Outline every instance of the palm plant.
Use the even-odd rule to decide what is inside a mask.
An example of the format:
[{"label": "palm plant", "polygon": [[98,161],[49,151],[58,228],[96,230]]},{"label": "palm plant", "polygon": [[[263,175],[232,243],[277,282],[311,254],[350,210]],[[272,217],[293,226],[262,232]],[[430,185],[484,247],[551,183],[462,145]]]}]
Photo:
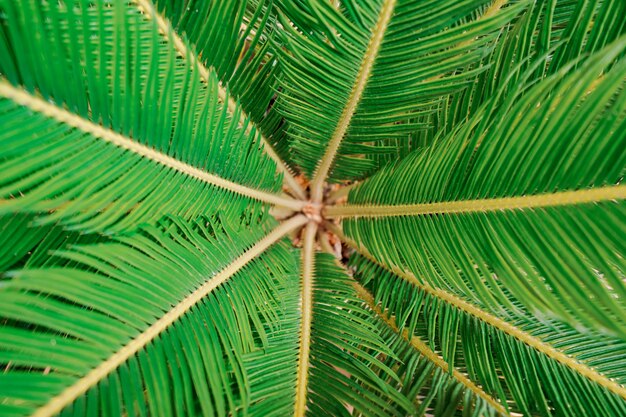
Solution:
[{"label": "palm plant", "polygon": [[626,185],[626,2],[615,0],[132,0],[0,0],[0,365],[0,416],[240,415],[245,416],[356,416],[455,415],[626,416]]}]

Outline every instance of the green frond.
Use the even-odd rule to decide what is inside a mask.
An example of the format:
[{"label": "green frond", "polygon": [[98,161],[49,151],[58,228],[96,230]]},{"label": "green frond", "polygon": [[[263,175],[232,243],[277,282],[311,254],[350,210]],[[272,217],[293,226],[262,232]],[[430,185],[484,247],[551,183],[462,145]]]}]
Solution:
[{"label": "green frond", "polygon": [[625,28],[622,21],[616,17],[626,14],[626,6],[623,2],[599,1],[592,2],[539,0],[531,4],[501,33],[491,53],[475,66],[487,66],[466,89],[451,95],[442,102],[437,113],[428,116],[433,128],[419,132],[421,142],[428,144],[435,141],[438,136],[449,132],[479,111],[485,102],[492,100],[495,95],[524,94],[527,89],[547,75],[553,74],[567,66],[578,65],[586,55],[598,51],[615,40],[624,33]]},{"label": "green frond", "polygon": [[396,389],[415,401],[417,409],[416,415],[454,416],[458,415],[469,416],[498,416],[507,415],[500,411],[502,407],[495,407],[482,397],[478,395],[449,373],[415,348],[412,344],[388,326],[381,323],[380,332],[386,343],[399,358],[395,360],[386,359],[389,367],[395,366],[396,371],[402,382],[396,385]]},{"label": "green frond", "polygon": [[460,372],[447,364],[439,355],[418,337],[409,333],[407,329],[401,330],[398,326],[395,319],[380,309],[371,293],[356,281],[352,283],[356,289],[359,296],[371,310],[375,312],[378,316],[376,320],[379,324],[379,334],[383,335],[386,343],[394,352],[394,356],[385,357],[389,367],[395,370],[400,378],[395,384],[390,381],[394,387],[408,397],[413,399],[418,408],[418,416],[428,412],[437,415],[454,415],[459,414],[477,416],[494,416],[507,414],[505,408],[481,388]]},{"label": "green frond", "polygon": [[[552,12],[555,37],[567,40],[559,45],[549,66],[549,73],[554,73],[569,62],[578,60],[582,56],[598,51],[626,33],[626,26],[621,18],[626,11],[626,5],[622,2],[617,2],[598,0],[587,2],[564,1],[562,6],[558,4],[549,6],[554,9]],[[546,46],[551,38],[544,29],[542,33]]]},{"label": "green frond", "polygon": [[[408,142],[416,130],[426,127],[419,122],[420,115],[434,111],[441,96],[467,87],[481,69],[463,72],[457,72],[487,55],[501,28],[522,10],[524,3],[494,9],[483,17],[471,18],[488,2],[464,1],[432,2],[428,3],[394,0],[370,2],[345,1],[338,11],[331,2],[310,0],[291,5],[287,2],[281,5],[283,12],[297,27],[304,26],[301,31],[295,30],[287,20],[283,19],[285,51],[281,56],[284,74],[281,109],[290,125],[294,159],[310,176],[324,169],[324,157],[332,160],[330,177],[333,181],[365,177],[377,167],[377,155],[394,153],[401,142]],[[391,12],[390,18],[383,22],[379,20],[385,10]],[[336,151],[336,155],[327,153],[327,148]]]},{"label": "green frond", "polygon": [[[254,130],[247,132],[245,126],[239,126],[239,116],[220,103],[217,75],[211,72],[206,83],[200,81],[198,68],[186,57],[179,57],[173,44],[160,34],[155,23],[134,6],[119,2],[113,7],[97,2],[76,2],[69,6],[59,3],[29,3],[22,6],[7,0],[1,4],[0,71],[3,75],[0,109],[2,152],[0,159],[3,172],[0,209],[4,214],[16,210],[40,211],[55,210],[49,221],[62,217],[70,225],[87,229],[129,230],[144,222],[153,222],[166,214],[183,216],[188,219],[220,209],[241,213],[249,209],[260,211],[260,205],[241,195],[241,191],[198,179],[196,170],[254,190],[274,194],[281,188],[274,163],[263,155]],[[101,141],[116,134],[121,136],[115,145],[128,148],[124,151]],[[132,149],[119,141],[144,145]],[[61,36],[61,28],[71,36]],[[51,67],[47,63],[50,59],[57,63]]]},{"label": "green frond", "polygon": [[618,59],[626,48],[626,39],[621,39],[593,55],[574,72],[566,68],[535,86],[520,98],[506,99],[496,106],[488,103],[478,115],[427,150],[415,152],[400,163],[387,167],[352,191],[349,200],[357,206],[338,208],[342,216],[367,217],[343,222],[347,235],[358,241],[384,264],[409,270],[425,283],[462,296],[497,313],[516,308],[509,300],[509,293],[536,316],[555,318],[626,338],[624,277],[626,269],[621,253],[626,191],[621,181],[626,170],[625,146],[626,106],[626,61]]},{"label": "green frond", "polygon": [[248,382],[250,399],[247,411],[249,416],[268,417],[281,417],[293,414],[294,407],[298,348],[298,334],[301,317],[299,308],[300,300],[300,288],[296,284],[299,278],[298,255],[285,251],[285,256],[290,256],[282,264],[287,265],[282,272],[283,276],[277,277],[278,282],[284,282],[283,286],[277,288],[275,296],[278,304],[276,310],[278,318],[264,323],[268,342],[262,349],[258,349],[245,354],[243,358]]},{"label": "green frond", "polygon": [[626,1],[615,0],[0,0],[0,417],[162,416],[251,417],[513,416],[564,417],[626,416],[626,183]]},{"label": "green frond", "polygon": [[[425,341],[432,350],[438,352],[450,368],[462,373],[499,401],[510,412],[520,412],[526,415],[623,415],[626,411],[624,399],[626,389],[616,393],[601,384],[614,381],[622,385],[626,380],[626,346],[624,342],[594,333],[585,335],[565,325],[547,320],[540,322],[528,314],[519,315],[512,312],[501,317],[522,332],[539,339],[547,348],[556,350],[586,366],[586,373],[561,362],[541,351],[526,345],[524,341],[457,307],[373,263],[362,256],[356,254],[350,261],[356,278],[373,293],[373,300],[382,311],[394,318],[400,330]],[[427,386],[424,396],[438,391],[435,386]],[[440,379],[441,387],[446,387],[446,379]]]},{"label": "green frond", "polygon": [[109,239],[101,234],[79,232],[66,230],[61,224],[50,224],[38,225],[37,220],[37,214],[25,213],[16,213],[0,217],[0,279],[2,279],[2,274],[7,271],[24,268],[35,268],[66,264],[71,261],[56,255],[57,251],[67,249],[75,245],[92,244],[102,242]]},{"label": "green frond", "polygon": [[[144,414],[159,415],[204,413],[220,415],[251,405],[250,384],[246,376],[247,366],[252,369],[268,358],[246,356],[272,344],[277,327],[285,318],[280,294],[287,290],[287,278],[293,274],[295,257],[283,244],[277,245],[259,258],[232,271],[227,281],[190,305],[180,306],[196,289],[204,285],[265,234],[268,224],[234,225],[225,220],[204,218],[190,223],[174,217],[131,237],[119,238],[107,243],[74,247],[58,255],[76,262],[75,266],[33,268],[13,272],[3,283],[0,312],[3,318],[0,360],[5,370],[0,377],[2,389],[1,414],[8,416],[33,412],[37,415],[92,415],[95,406],[101,415]],[[157,332],[149,333],[158,320],[175,312],[180,316]]]},{"label": "green frond", "polygon": [[[387,380],[397,382],[397,378],[392,370],[384,364],[381,358],[392,354],[380,336],[371,312],[365,308],[351,285],[349,277],[336,265],[332,256],[325,254],[317,254],[315,265],[315,275],[313,287],[313,305],[311,331],[310,365],[308,373],[307,415],[316,416],[346,416],[350,415],[371,416],[405,416],[415,411],[411,401],[392,387]],[[348,407],[355,409],[351,414]]]}]

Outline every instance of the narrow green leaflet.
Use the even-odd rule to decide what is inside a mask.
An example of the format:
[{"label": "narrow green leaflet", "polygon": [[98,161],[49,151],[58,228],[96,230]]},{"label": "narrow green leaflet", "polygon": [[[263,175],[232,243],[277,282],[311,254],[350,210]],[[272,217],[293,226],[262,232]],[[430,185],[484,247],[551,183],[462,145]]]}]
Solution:
[{"label": "narrow green leaflet", "polygon": [[424,283],[450,291],[497,313],[515,310],[509,294],[538,318],[552,317],[626,338],[625,270],[623,246],[626,188],[621,182],[626,170],[626,76],[626,60],[616,60],[626,50],[626,39],[621,38],[571,72],[566,68],[531,89],[518,101],[517,94],[495,106],[486,105],[478,115],[427,150],[416,152],[400,163],[387,167],[352,192],[349,199],[352,206],[328,208],[326,215],[332,217],[358,217],[344,221],[344,230],[385,264],[409,270]]},{"label": "narrow green leaflet", "polygon": [[295,162],[309,175],[323,182],[328,175],[332,181],[360,178],[372,173],[378,165],[378,156],[394,154],[420,129],[426,128],[419,117],[435,110],[442,96],[466,87],[484,67],[466,71],[460,71],[488,54],[501,28],[522,10],[524,2],[504,7],[498,2],[488,8],[488,1],[468,1],[416,2],[403,0],[345,1],[338,10],[327,0],[308,0],[294,3],[282,2],[281,8],[294,25],[284,18],[282,25],[285,48],[280,61],[283,66],[281,109],[289,123]]},{"label": "narrow green leaflet", "polygon": [[54,212],[46,221],[62,218],[73,227],[111,231],[132,229],[141,222],[152,222],[168,214],[189,218],[223,209],[238,213],[261,208],[254,200],[281,202],[274,194],[279,191],[280,178],[272,161],[263,154],[255,130],[240,125],[239,108],[233,114],[218,100],[220,92],[216,75],[211,71],[207,80],[201,80],[197,64],[190,56],[179,56],[172,40],[160,34],[154,19],[142,13],[136,4],[77,1],[66,3],[19,3],[4,0],[0,5],[0,121],[2,125],[0,162],[3,175],[0,185],[0,212],[7,213],[17,210]]},{"label": "narrow green leaflet", "polygon": [[380,323],[380,333],[389,347],[399,359],[395,360],[387,359],[388,366],[395,366],[401,382],[394,385],[396,389],[415,401],[418,415],[429,414],[439,416],[453,416],[458,415],[475,416],[498,416],[507,415],[503,407],[481,389],[456,371],[451,375],[447,370],[447,365],[430,349],[414,336],[408,340],[397,332],[386,323]]},{"label": "narrow green leaflet", "polygon": [[[299,340],[297,336],[301,319],[299,307],[300,301],[300,288],[296,284],[299,279],[299,269],[298,265],[299,253],[285,250],[282,256],[290,258],[282,261],[285,266],[277,280],[282,286],[277,285],[275,297],[277,301],[275,319],[264,322],[265,330],[268,341],[262,348],[245,353],[243,359],[249,386],[249,404],[247,408],[248,416],[269,417],[281,417],[293,414],[295,398],[295,391]],[[260,260],[272,261],[272,257],[265,257]]]},{"label": "narrow green leaflet", "polygon": [[[599,50],[604,46],[612,42],[620,36],[626,34],[626,26],[621,18],[626,12],[626,3],[600,0],[586,1],[569,1],[557,2],[553,0],[548,2],[546,8],[552,9],[548,17],[554,24],[556,36],[567,40],[556,50],[548,72],[553,74],[556,69],[560,68],[566,63],[585,55]],[[542,43],[547,45],[550,40],[544,29]]]},{"label": "narrow green leaflet", "polygon": [[108,238],[100,234],[69,231],[59,224],[52,224],[38,225],[36,214],[21,212],[0,217],[0,280],[3,272],[16,269],[48,266],[60,263],[68,263],[67,259],[54,255],[58,249],[66,249],[74,245],[102,242]]},{"label": "narrow green leaflet", "polygon": [[220,78],[239,100],[242,106],[263,132],[272,146],[284,157],[288,157],[285,145],[282,119],[272,105],[276,94],[277,74],[279,67],[276,63],[272,44],[275,16],[273,12],[273,1],[263,0],[253,2],[216,0],[206,1],[201,0],[173,1],[157,0],[155,5],[171,22],[177,32],[185,35],[195,47],[205,65],[213,67]]},{"label": "narrow green leaflet", "polygon": [[[235,225],[223,218],[203,218],[193,222],[170,218],[131,237],[118,238],[106,243],[78,246],[57,255],[76,262],[73,266],[56,266],[26,269],[9,274],[0,293],[0,313],[2,317],[0,359],[4,371],[0,376],[0,412],[3,416],[36,415],[95,415],[148,415],[228,414],[229,410],[244,409],[263,398],[251,396],[247,370],[257,368],[276,356],[255,353],[265,346],[276,349],[275,341],[284,342],[288,336],[277,333],[280,325],[297,324],[297,316],[285,315],[283,301],[278,297],[288,290],[288,278],[297,271],[294,254],[281,242],[256,260],[252,259],[289,230],[267,234],[271,222]],[[202,288],[206,294],[189,302]],[[292,334],[292,345],[295,353],[296,336]],[[170,324],[160,325],[168,317]]]},{"label": "narrow green leaflet", "polygon": [[[484,398],[489,396],[482,393],[479,395],[466,385],[471,385],[463,378],[452,376],[425,355],[416,353],[414,338],[412,345],[388,328],[383,328],[381,332],[387,344],[396,352],[401,361],[396,365],[401,369],[397,372],[402,375],[402,384],[397,388],[408,396],[415,398],[418,406],[417,416],[427,413],[438,416],[454,416],[459,415],[481,417],[506,415],[501,412],[501,407],[494,406]],[[472,386],[476,390],[480,392],[480,388]]]},{"label": "narrow green leaflet", "polygon": [[[517,330],[507,332],[508,328],[497,327],[487,316],[479,316],[450,303],[436,292],[428,291],[372,262],[360,255],[355,255],[349,263],[355,270],[355,278],[373,293],[372,300],[386,314],[395,318],[396,324],[407,340],[416,337],[425,341],[432,350],[438,352],[450,368],[467,376],[501,404],[499,409],[530,415],[622,415],[626,413],[625,390],[617,388],[626,381],[626,342],[595,333],[583,334],[566,325],[548,321],[541,323],[528,314],[520,315],[510,314],[504,319]],[[421,394],[427,398],[439,390],[437,386],[430,386]],[[483,401],[484,413],[497,411],[492,405]],[[534,347],[525,344],[528,337],[535,338],[539,343]],[[440,379],[439,388],[449,390],[445,379]],[[554,355],[553,350],[559,352],[562,356]],[[437,415],[445,415],[430,411]]]},{"label": "narrow green leaflet", "polygon": [[[393,377],[381,374],[393,388],[414,402],[415,408],[414,415],[432,414],[438,416],[451,416],[461,413],[466,416],[499,416],[507,414],[505,407],[464,374],[448,365],[440,355],[417,336],[399,327],[395,317],[379,307],[373,295],[354,279],[352,283],[358,296],[377,317],[369,317],[377,326],[377,331],[383,338],[386,345],[394,354],[382,356],[386,365],[395,371]],[[367,269],[353,261],[350,269],[356,270],[353,279],[357,277],[362,280],[361,270]],[[353,256],[351,260],[359,259]],[[372,354],[378,353],[372,349]]]},{"label": "narrow green leaflet", "polygon": [[[259,129],[260,140],[264,151],[276,164],[283,177],[287,191],[300,199],[305,199],[306,195],[301,183],[294,177],[294,167],[289,165],[288,143],[285,137],[286,123],[274,105],[276,98],[279,67],[276,62],[274,49],[277,45],[272,42],[276,18],[272,0],[222,0],[158,1],[153,5],[151,0],[136,0],[141,8],[155,14],[161,30],[174,38],[178,49],[184,56],[191,47],[197,50],[191,53],[198,58],[204,74],[207,66],[216,72],[221,82],[221,96],[234,114],[240,106],[246,111],[240,114],[241,124],[245,126],[249,115]],[[188,44],[183,38],[190,38]]]},{"label": "narrow green leaflet", "polygon": [[609,1],[572,1],[538,0],[529,5],[520,15],[503,30],[491,53],[481,61],[468,68],[487,66],[485,70],[477,75],[475,81],[467,88],[451,95],[442,101],[437,112],[428,116],[432,129],[421,131],[417,143],[431,143],[443,134],[448,133],[461,123],[475,115],[486,102],[504,97],[510,94],[523,94],[527,89],[546,75],[553,74],[565,67],[580,64],[585,54],[596,52],[615,40],[626,31],[623,20],[615,17],[626,15],[626,3]]}]

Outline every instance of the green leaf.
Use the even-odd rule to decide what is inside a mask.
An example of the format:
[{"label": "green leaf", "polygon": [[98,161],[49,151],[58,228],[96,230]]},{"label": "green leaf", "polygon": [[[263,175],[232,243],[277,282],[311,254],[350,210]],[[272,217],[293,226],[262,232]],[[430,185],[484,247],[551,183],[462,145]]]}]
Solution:
[{"label": "green leaf", "polygon": [[[205,218],[191,223],[171,218],[132,237],[120,238],[108,243],[75,247],[59,255],[76,262],[75,266],[36,268],[13,272],[1,291],[2,339],[7,342],[0,351],[1,362],[6,368],[2,376],[2,415],[19,415],[39,408],[80,414],[97,404],[101,415],[120,415],[123,409],[133,413],[167,414],[199,412],[224,415],[226,411],[249,406],[252,400],[246,372],[272,356],[245,357],[250,353],[273,343],[276,324],[285,320],[279,295],[284,293],[287,278],[294,267],[294,256],[281,244],[239,270],[231,270],[226,282],[190,303],[190,293],[209,284],[252,243],[263,235],[268,223],[234,226],[223,220]],[[162,320],[172,314],[178,317],[150,333]],[[291,315],[287,321],[298,320]]]},{"label": "green leaf", "polygon": [[3,216],[0,220],[2,227],[0,231],[0,273],[13,269],[39,267],[61,264],[66,264],[68,260],[55,255],[57,250],[66,249],[74,245],[87,244],[101,242],[108,238],[100,234],[92,234],[66,230],[59,224],[48,224],[40,226],[36,224],[37,215],[28,213],[16,213],[16,214]]},{"label": "green leaf", "polygon": [[363,178],[378,167],[377,159],[380,154],[394,154],[401,143],[408,142],[415,131],[427,127],[418,120],[421,115],[435,110],[441,96],[467,87],[479,69],[456,73],[471,63],[477,62],[488,53],[501,27],[517,15],[523,4],[492,11],[483,18],[471,18],[486,2],[458,1],[426,3],[397,0],[369,2],[346,1],[343,9],[336,10],[330,1],[309,0],[297,6],[283,5],[284,12],[299,28],[308,17],[313,31],[307,31],[306,24],[299,32],[283,21],[285,50],[281,60],[286,75],[281,83],[283,90],[281,108],[289,122],[294,159],[309,176],[319,173],[325,178],[324,170],[330,170],[329,176],[332,181]]},{"label": "green leaf", "polygon": [[296,283],[299,277],[299,269],[296,256],[292,252],[284,251],[285,260],[280,260],[285,266],[281,274],[276,280],[285,284],[276,288],[275,298],[277,302],[275,319],[264,322],[268,342],[260,349],[249,352],[243,356],[249,388],[250,401],[247,410],[249,416],[269,417],[273,416],[278,417],[292,414],[294,406],[298,348],[298,331],[301,320],[299,308],[300,298],[300,290]]},{"label": "green leaf", "polygon": [[[173,1],[159,0],[154,7],[175,26],[173,35],[178,42],[179,34],[188,38],[197,52],[192,53],[205,65],[214,69],[223,85],[227,86],[241,104],[246,113],[241,113],[242,122],[246,123],[247,113],[261,132],[261,141],[267,154],[277,163],[277,168],[283,172],[286,183],[291,192],[301,199],[305,199],[305,192],[293,176],[293,167],[289,166],[290,156],[285,131],[286,124],[274,105],[280,69],[275,58],[276,53],[272,42],[276,18],[272,0],[264,0],[247,2],[236,0],[209,0]],[[149,0],[137,0],[141,5],[150,11],[154,9]],[[165,32],[172,32],[172,28],[162,22],[161,26]],[[228,103],[231,108],[239,107],[231,96]]]},{"label": "green leaf", "polygon": [[168,1],[160,0],[155,2],[157,7],[171,22],[177,32],[185,35],[194,46],[205,65],[214,68],[219,77],[237,97],[246,111],[273,145],[284,152],[282,120],[273,108],[272,103],[276,95],[277,73],[279,68],[276,64],[272,44],[275,15],[272,2],[267,0],[255,2],[229,1],[200,1],[196,0],[184,1]]},{"label": "green leaf", "polygon": [[350,404],[359,415],[368,416],[392,415],[403,416],[415,412],[414,407],[410,399],[393,389],[389,381],[398,382],[397,378],[391,367],[386,366],[380,358],[386,356],[394,357],[382,338],[378,335],[376,323],[372,321],[372,313],[364,308],[354,289],[351,285],[349,278],[334,262],[333,258],[326,254],[317,254],[315,264],[315,276],[313,286],[313,304],[311,332],[310,367],[308,371],[308,384],[307,407],[311,415],[326,416],[351,415],[345,404]]},{"label": "green leaf", "polygon": [[[5,213],[17,210],[39,211],[56,210],[46,221],[62,218],[70,225],[89,230],[131,230],[142,222],[153,222],[166,214],[181,215],[188,218],[226,208],[241,213],[253,207],[256,212],[261,208],[249,200],[256,190],[272,194],[279,190],[273,162],[264,156],[255,133],[239,125],[239,107],[233,115],[219,100],[220,90],[216,75],[212,71],[204,81],[197,66],[189,56],[179,57],[172,41],[159,34],[155,21],[127,4],[112,8],[88,2],[77,3],[71,9],[62,4],[30,3],[24,8],[7,1],[2,7],[4,13],[0,71],[13,85],[3,82],[0,106],[0,120],[4,128],[0,138],[4,144],[0,158],[4,174],[0,190],[3,200],[0,210]],[[249,191],[226,206],[223,202],[233,192],[240,195]],[[59,62],[49,71],[43,71],[49,58]],[[61,36],[60,27],[67,28],[72,37]]]},{"label": "green leaf", "polygon": [[387,167],[351,193],[350,201],[360,205],[338,209],[335,214],[375,217],[347,221],[344,226],[348,235],[370,250],[375,257],[386,264],[409,270],[425,283],[456,293],[496,313],[517,309],[509,300],[508,292],[537,317],[548,316],[626,338],[624,273],[626,267],[620,254],[625,187],[620,183],[626,169],[624,125],[626,127],[625,61],[614,62],[626,49],[626,39],[621,39],[591,57],[578,70],[568,73],[567,68],[533,88],[519,101],[506,100],[499,106],[485,106],[482,112],[430,149],[415,153],[400,163]]},{"label": "green leaf", "polygon": [[[477,382],[486,393],[478,402],[492,413],[497,410],[484,398],[496,398],[510,412],[520,412],[526,415],[553,415],[553,410],[568,410],[566,415],[620,415],[626,412],[625,404],[620,396],[607,387],[615,381],[622,385],[626,380],[624,368],[626,342],[597,334],[584,334],[558,322],[548,321],[540,322],[528,313],[503,315],[502,319],[510,326],[501,326],[484,314],[476,314],[474,310],[465,310],[441,297],[441,293],[422,288],[414,283],[375,264],[358,254],[349,261],[355,270],[355,277],[373,293],[372,300],[386,314],[393,317],[405,339],[418,338],[424,340],[433,351],[438,352],[449,367]],[[439,385],[450,391],[450,380],[439,376]],[[471,409],[472,400],[466,397],[463,410]],[[421,393],[427,398],[430,391],[438,391],[432,385]],[[572,392],[585,399],[573,401]],[[531,338],[535,340],[532,347],[526,344]],[[399,348],[405,344],[395,341]],[[434,404],[431,409],[443,406]]]},{"label": "green leaf", "polygon": [[488,66],[485,70],[476,76],[475,81],[466,89],[451,95],[443,101],[436,114],[431,116],[432,129],[420,132],[420,141],[427,144],[435,141],[437,137],[452,130],[461,123],[475,115],[486,102],[493,100],[494,96],[523,95],[528,88],[549,74],[553,74],[566,67],[575,66],[583,62],[581,58],[592,52],[596,52],[615,40],[624,32],[623,23],[613,17],[625,14],[626,5],[621,2],[598,2],[540,0],[534,2],[503,30],[491,53],[475,66]]}]

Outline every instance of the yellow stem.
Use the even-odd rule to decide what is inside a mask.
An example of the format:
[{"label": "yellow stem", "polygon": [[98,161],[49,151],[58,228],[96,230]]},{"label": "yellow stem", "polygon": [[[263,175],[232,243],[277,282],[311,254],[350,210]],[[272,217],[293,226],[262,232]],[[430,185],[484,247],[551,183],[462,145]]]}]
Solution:
[{"label": "yellow stem", "polygon": [[308,378],[310,358],[311,326],[312,320],[313,298],[313,294],[315,258],[315,238],[318,228],[317,223],[310,221],[305,228],[302,255],[302,267],[301,324],[299,354],[297,376],[296,395],[294,417],[303,417],[306,411],[306,407],[308,386]]},{"label": "yellow stem", "polygon": [[31,417],[50,417],[56,415],[80,396],[97,384],[110,373],[142,349],[186,313],[195,305],[217,287],[221,285],[234,275],[249,262],[283,237],[290,232],[305,224],[307,220],[305,216],[299,215],[281,224],[248,250],[241,255],[216,275],[208,279],[207,282],[170,310],[147,329],[94,369],[33,413]]},{"label": "yellow stem", "polygon": [[344,109],[323,157],[316,169],[311,185],[311,195],[313,202],[320,203],[323,198],[323,194],[324,184],[342,141],[349,126],[371,74],[372,68],[379,51],[386,30],[394,10],[396,0],[385,0],[381,8],[377,24],[374,29],[367,49],[364,55],[363,60],[351,92],[349,100]]},{"label": "yellow stem", "polygon": [[288,208],[298,211],[306,204],[303,202],[247,187],[206,172],[139,143],[129,138],[61,108],[12,85],[5,81],[0,81],[0,96],[11,100],[34,111],[66,124],[114,145],[127,150],[194,178],[213,185],[253,199]]},{"label": "yellow stem", "polygon": [[518,210],[593,203],[604,201],[619,200],[626,199],[626,185],[616,185],[572,191],[562,191],[549,194],[544,194],[514,197],[430,203],[418,204],[390,205],[356,205],[328,206],[323,209],[324,218],[361,217],[378,217],[411,216],[421,215],[484,212],[508,210]]},{"label": "yellow stem", "polygon": [[[426,344],[419,337],[411,335],[407,329],[400,331],[397,325],[394,317],[388,317],[375,302],[374,298],[371,293],[357,282],[354,280],[353,285],[359,297],[364,300],[369,307],[396,333],[401,335],[416,350],[423,356],[447,373],[449,372],[449,365]],[[465,386],[475,394],[483,399],[502,415],[510,415],[503,406],[495,399],[481,388],[472,382],[467,376],[455,369],[454,369],[451,374],[456,380]]]}]

